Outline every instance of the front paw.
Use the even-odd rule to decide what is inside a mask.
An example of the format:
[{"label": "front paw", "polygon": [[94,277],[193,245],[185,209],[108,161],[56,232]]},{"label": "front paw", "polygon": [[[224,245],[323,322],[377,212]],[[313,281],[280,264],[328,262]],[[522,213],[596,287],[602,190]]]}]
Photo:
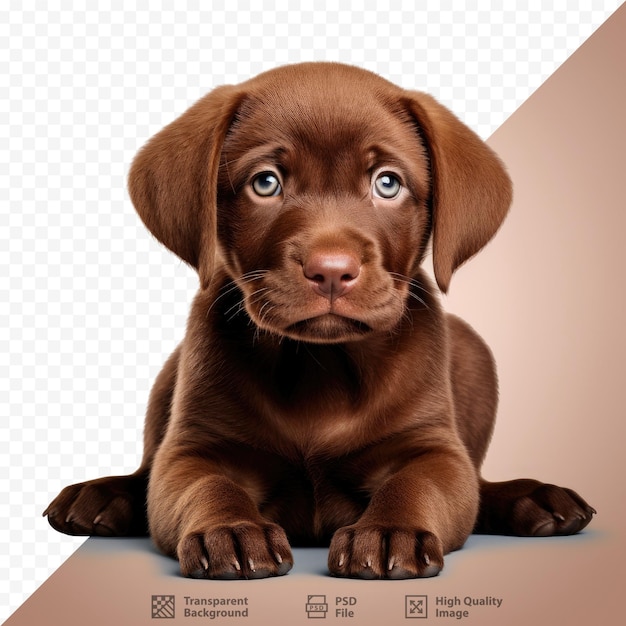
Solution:
[{"label": "front paw", "polygon": [[541,484],[528,493],[521,496],[514,502],[511,513],[511,525],[515,533],[524,536],[538,536],[571,535],[579,532],[588,525],[596,511],[591,507],[573,490],[549,484]]},{"label": "front paw", "polygon": [[570,535],[579,532],[587,526],[596,512],[584,499],[571,489],[565,488],[531,479],[519,479],[510,481],[491,483],[484,481],[481,487],[481,507],[475,530],[479,533],[530,536]]},{"label": "front paw", "polygon": [[147,523],[145,513],[145,500],[146,480],[141,476],[130,475],[106,477],[69,486],[63,489],[42,514],[48,517],[49,524],[60,532],[71,535],[124,536],[147,535]]},{"label": "front paw", "polygon": [[193,578],[236,579],[263,578],[284,575],[292,568],[293,559],[287,538],[282,528],[272,523],[262,524],[244,521],[238,523],[218,525],[204,531],[188,534],[179,542],[177,553],[182,575]]},{"label": "front paw", "polygon": [[381,525],[362,525],[357,524],[337,530],[331,542],[328,561],[330,573],[334,576],[371,579],[398,579],[436,576],[443,567],[443,547],[441,542],[432,532],[401,528],[388,527]]}]

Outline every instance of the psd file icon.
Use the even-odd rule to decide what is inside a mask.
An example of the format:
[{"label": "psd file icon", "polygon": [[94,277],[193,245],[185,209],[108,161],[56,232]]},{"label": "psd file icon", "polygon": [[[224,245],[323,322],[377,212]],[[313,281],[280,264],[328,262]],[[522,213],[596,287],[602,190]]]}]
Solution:
[{"label": "psd file icon", "polygon": [[322,619],[325,618],[328,611],[328,605],[325,595],[309,595],[307,598],[306,610],[308,619],[314,619],[318,618]]}]

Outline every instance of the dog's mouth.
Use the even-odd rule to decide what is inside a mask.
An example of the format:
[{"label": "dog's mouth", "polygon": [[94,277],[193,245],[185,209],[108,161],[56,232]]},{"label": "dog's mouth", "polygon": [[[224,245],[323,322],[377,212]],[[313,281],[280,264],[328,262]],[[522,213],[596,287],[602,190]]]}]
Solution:
[{"label": "dog's mouth", "polygon": [[237,295],[232,291],[233,303],[225,302],[228,311],[245,311],[250,321],[260,330],[275,336],[280,336],[298,341],[321,344],[355,342],[383,332],[388,332],[396,327],[406,307],[406,285],[387,284],[381,281],[366,285],[360,291],[354,290],[333,299],[317,294],[306,284],[303,289],[285,289],[283,283],[255,280],[251,290],[249,282],[241,285],[244,292],[243,309],[241,300],[235,301]]},{"label": "dog's mouth", "polygon": [[328,343],[358,340],[372,331],[370,326],[358,320],[331,313],[325,314],[301,320],[290,325],[284,330],[284,334],[293,338],[318,343]]}]

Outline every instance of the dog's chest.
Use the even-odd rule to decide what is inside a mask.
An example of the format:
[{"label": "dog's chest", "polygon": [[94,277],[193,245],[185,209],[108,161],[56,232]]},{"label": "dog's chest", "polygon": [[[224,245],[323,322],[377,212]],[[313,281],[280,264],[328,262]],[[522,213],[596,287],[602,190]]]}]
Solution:
[{"label": "dog's chest", "polygon": [[270,449],[295,462],[318,457],[327,458],[336,458],[350,453],[368,438],[363,431],[368,419],[367,414],[345,405],[344,401],[338,398],[335,402],[324,404],[317,403],[307,407],[301,407],[296,414],[287,408],[268,412],[264,420],[266,427],[261,435],[263,447]]},{"label": "dog's chest", "polygon": [[284,355],[265,374],[260,391],[264,398],[261,408],[260,422],[265,425],[259,434],[268,447],[275,447],[277,452],[293,458],[309,458],[317,455],[336,456],[354,448],[355,441],[360,440],[371,419],[369,414],[367,398],[368,390],[353,362],[340,350],[335,347],[316,348],[298,346]]},{"label": "dog's chest", "polygon": [[261,508],[263,515],[284,527],[293,545],[326,545],[333,534],[338,528],[354,523],[363,512],[368,502],[369,497],[354,476],[350,476],[342,462],[335,460],[308,465],[289,465],[272,489],[272,497],[267,500]]}]

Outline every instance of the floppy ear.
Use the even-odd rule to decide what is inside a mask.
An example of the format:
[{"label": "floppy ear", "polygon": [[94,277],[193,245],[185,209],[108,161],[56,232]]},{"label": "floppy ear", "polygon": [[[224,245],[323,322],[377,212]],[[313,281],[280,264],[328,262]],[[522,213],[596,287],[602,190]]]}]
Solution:
[{"label": "floppy ear", "polygon": [[198,271],[202,287],[206,288],[210,282],[217,253],[217,227],[216,223],[217,179],[221,148],[227,131],[243,95],[236,87],[224,86],[212,91],[151,139],[136,156],[130,169],[128,186],[132,202],[145,225],[158,240]]},{"label": "floppy ear", "polygon": [[418,124],[429,153],[431,164],[433,227],[433,260],[435,277],[440,289],[445,293],[448,289],[452,274],[458,267],[482,248],[494,235],[507,213],[512,197],[511,182],[499,158],[478,136],[429,95],[417,92],[409,92],[408,106]]}]

